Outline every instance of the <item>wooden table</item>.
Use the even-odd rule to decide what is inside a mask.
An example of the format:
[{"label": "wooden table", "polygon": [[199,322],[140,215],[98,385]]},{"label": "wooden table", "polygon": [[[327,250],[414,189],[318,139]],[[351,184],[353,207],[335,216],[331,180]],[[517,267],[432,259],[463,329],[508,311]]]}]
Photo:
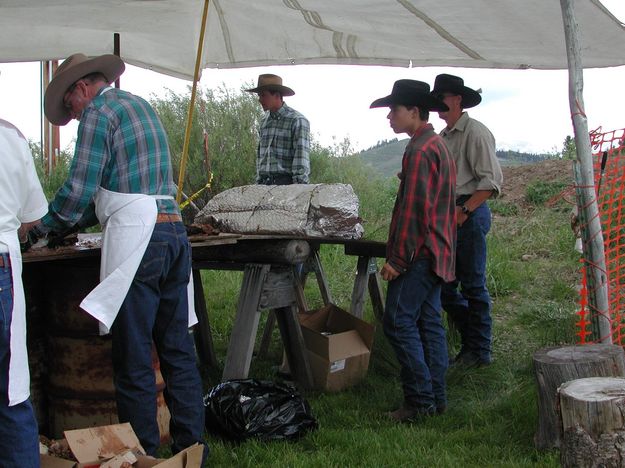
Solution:
[{"label": "wooden table", "polygon": [[[376,317],[381,318],[384,310],[382,288],[377,268],[376,257],[384,257],[385,244],[371,241],[309,238],[295,238],[287,236],[255,236],[232,234],[221,234],[214,236],[191,236],[194,298],[198,319],[194,332],[199,360],[205,365],[216,366],[217,362],[201,278],[201,269],[242,270],[243,278],[233,328],[229,343],[222,379],[247,378],[261,311],[269,309],[274,312],[294,377],[303,388],[312,387],[312,376],[296,313],[307,311],[303,290],[307,272],[314,273],[325,305],[332,302],[332,296],[320,260],[319,251],[321,244],[342,244],[346,255],[358,256],[357,270],[352,295],[351,312],[362,319],[367,288],[368,289]],[[71,268],[71,260],[89,258],[99,262],[101,248],[94,246],[72,246],[51,250],[46,248],[24,254],[24,269],[35,267],[37,262],[66,261]],[[301,245],[302,241],[311,248],[306,252],[293,253],[289,259],[281,258],[275,252],[279,245]],[[295,264],[305,262],[304,274],[294,269]],[[266,345],[264,336],[261,348]]]},{"label": "wooden table", "polygon": [[[304,307],[303,290],[295,265],[306,261],[311,249],[305,240],[279,237],[253,236],[240,236],[236,245],[218,250],[193,246],[193,269],[199,280],[193,282],[201,285],[200,270],[207,269],[243,270],[243,278],[222,377],[223,380],[247,378],[250,366],[261,312],[265,310],[271,310],[277,320],[284,346],[295,378],[302,388],[311,388],[313,384],[312,375],[305,346],[298,319],[298,311]],[[212,339],[209,332],[202,346],[206,351],[208,362],[216,361],[212,347]],[[199,315],[208,317],[207,311],[197,307],[200,301],[196,296],[196,310]],[[203,292],[199,292],[196,285],[196,293],[203,297]]]}]

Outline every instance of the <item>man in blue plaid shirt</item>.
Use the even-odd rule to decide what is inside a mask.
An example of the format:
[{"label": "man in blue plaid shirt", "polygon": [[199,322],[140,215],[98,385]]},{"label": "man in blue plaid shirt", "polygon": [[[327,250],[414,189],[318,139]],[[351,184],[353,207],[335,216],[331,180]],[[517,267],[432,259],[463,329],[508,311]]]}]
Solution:
[{"label": "man in blue plaid shirt", "polygon": [[257,170],[256,183],[267,185],[309,184],[310,164],[309,160],[310,140],[310,126],[308,120],[300,113],[286,105],[283,100],[283,96],[291,96],[295,94],[291,88],[282,85],[282,80],[279,76],[272,74],[260,74],[257,87],[246,91],[258,94],[260,104],[266,113],[261,122],[257,152]]}]

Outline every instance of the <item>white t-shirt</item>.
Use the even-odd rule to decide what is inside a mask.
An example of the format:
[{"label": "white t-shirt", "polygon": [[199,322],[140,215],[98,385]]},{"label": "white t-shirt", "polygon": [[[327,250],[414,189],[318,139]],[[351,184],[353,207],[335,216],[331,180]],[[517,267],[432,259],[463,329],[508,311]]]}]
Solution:
[{"label": "white t-shirt", "polygon": [[0,119],[0,232],[16,231],[21,224],[36,221],[47,213],[47,202],[35,170],[33,158],[27,142],[18,129],[8,122]]},{"label": "white t-shirt", "polygon": [[36,173],[32,156],[27,142],[20,132],[11,124],[0,119],[0,252],[8,252],[11,260],[11,268],[13,287],[13,307],[10,326],[10,354],[8,395],[9,407],[25,401],[29,395],[29,377],[26,338],[25,301],[21,276],[22,266],[17,230],[22,222],[34,222],[47,213],[47,202]]}]

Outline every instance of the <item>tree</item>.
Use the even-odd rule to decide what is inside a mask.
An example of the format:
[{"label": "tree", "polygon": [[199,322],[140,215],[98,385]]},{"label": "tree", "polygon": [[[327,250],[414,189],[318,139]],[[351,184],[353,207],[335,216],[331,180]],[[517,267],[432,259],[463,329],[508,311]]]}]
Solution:
[{"label": "tree", "polygon": [[575,141],[571,136],[567,135],[564,140],[563,145],[562,154],[562,158],[565,159],[573,160],[577,159],[577,155]]},{"label": "tree", "polygon": [[[195,200],[200,208],[215,194],[231,187],[254,183],[256,151],[258,128],[262,112],[254,96],[242,91],[238,92],[220,86],[217,90],[198,89],[196,98],[183,191],[189,196],[204,187],[209,179],[208,166],[213,174],[210,192],[206,190]],[[178,95],[171,91],[163,98],[154,98],[151,102],[158,113],[168,134],[171,149],[174,174],[174,180],[177,184],[185,132],[185,128],[191,89],[185,95]],[[205,152],[205,137],[208,150],[208,165]]]}]

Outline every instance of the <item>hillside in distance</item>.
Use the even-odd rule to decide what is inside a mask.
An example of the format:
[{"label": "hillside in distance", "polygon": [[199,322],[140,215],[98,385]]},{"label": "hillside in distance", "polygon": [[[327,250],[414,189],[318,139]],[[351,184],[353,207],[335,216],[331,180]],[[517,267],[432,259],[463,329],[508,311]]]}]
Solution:
[{"label": "hillside in distance", "polygon": [[[395,139],[382,141],[370,148],[359,153],[363,161],[381,175],[387,177],[395,176],[401,167],[401,162],[404,150],[409,140],[410,139],[406,138],[401,140]],[[556,155],[550,154],[540,154],[526,153],[509,150],[497,150],[497,155],[502,166],[516,166],[535,163],[549,159],[553,159]]]}]

